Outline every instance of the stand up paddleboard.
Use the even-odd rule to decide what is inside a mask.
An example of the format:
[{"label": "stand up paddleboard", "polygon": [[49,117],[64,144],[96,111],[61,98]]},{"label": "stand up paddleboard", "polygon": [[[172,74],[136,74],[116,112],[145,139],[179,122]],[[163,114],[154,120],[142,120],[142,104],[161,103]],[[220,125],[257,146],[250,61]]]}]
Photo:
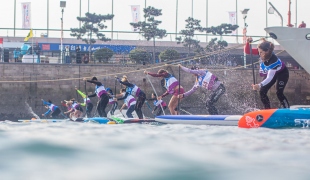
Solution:
[{"label": "stand up paddleboard", "polygon": [[302,106],[293,106],[289,109],[270,109],[262,110],[251,112],[248,113],[243,116],[238,123],[238,126],[244,128],[256,128],[260,127],[273,128],[282,128],[303,127],[310,127],[310,106],[304,106],[300,105]]},{"label": "stand up paddleboard", "polygon": [[31,122],[36,123],[50,123],[61,122],[70,121],[70,119],[20,119],[22,120],[18,120],[18,122],[29,123],[29,122],[33,123]]},{"label": "stand up paddleboard", "polygon": [[161,116],[157,116],[155,119],[156,121],[169,124],[183,124],[202,125],[212,125],[231,126],[237,126],[238,124],[238,122],[242,116],[240,115],[163,115]]},{"label": "stand up paddleboard", "polygon": [[94,117],[90,118],[78,118],[73,120],[69,119],[37,119],[25,120],[27,119],[22,120],[18,120],[18,122],[29,123],[49,123],[64,122],[68,121],[77,122],[91,123],[104,124],[134,124],[132,123],[139,124],[144,124],[159,125],[164,124],[151,119],[138,119],[132,118],[128,119],[124,119],[116,117],[109,117],[111,118],[103,117]]}]

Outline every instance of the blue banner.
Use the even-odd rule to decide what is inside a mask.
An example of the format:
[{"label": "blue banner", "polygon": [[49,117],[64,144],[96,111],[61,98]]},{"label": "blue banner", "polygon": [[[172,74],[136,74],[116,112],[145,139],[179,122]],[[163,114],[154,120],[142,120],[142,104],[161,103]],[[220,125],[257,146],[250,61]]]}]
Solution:
[{"label": "blue banner", "polygon": [[[124,45],[111,45],[97,44],[93,44],[91,50],[94,51],[95,51],[102,48],[107,48],[111,49],[114,53],[120,54],[124,53],[127,54],[132,50],[136,48],[136,46]],[[60,51],[61,47],[60,43],[38,43],[42,51]],[[89,49],[90,45],[86,44],[63,44],[63,50],[68,46],[70,51],[75,51],[76,47],[79,46],[81,51],[89,51]]]}]

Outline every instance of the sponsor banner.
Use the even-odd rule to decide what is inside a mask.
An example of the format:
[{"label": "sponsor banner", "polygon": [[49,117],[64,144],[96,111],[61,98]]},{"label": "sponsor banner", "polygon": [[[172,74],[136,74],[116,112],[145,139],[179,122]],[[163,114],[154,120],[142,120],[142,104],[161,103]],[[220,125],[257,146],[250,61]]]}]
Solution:
[{"label": "sponsor banner", "polygon": [[22,28],[25,29],[30,29],[31,27],[31,3],[29,2],[23,2],[25,3],[21,3],[22,9]]},{"label": "sponsor banner", "polygon": [[[236,25],[236,12],[228,12],[229,14],[229,24]],[[231,34],[233,35],[236,35],[236,29],[234,32],[233,30]]]},{"label": "sponsor banner", "polygon": [[[140,21],[140,6],[138,5],[133,5],[131,6],[132,22],[135,23],[136,23]],[[139,31],[139,28],[133,28],[132,26],[132,30],[135,31]]]},{"label": "sponsor banner", "polygon": [[[132,50],[136,48],[136,46],[122,45],[107,45],[99,44],[95,44],[93,45],[92,46],[92,51],[95,51],[102,48],[108,48],[112,50],[113,52],[118,54],[123,53],[128,53]],[[60,51],[61,49],[61,44],[57,43],[38,43],[42,51]],[[77,46],[79,46],[81,51],[89,51],[89,47],[91,47],[87,44],[63,44],[63,49],[68,46],[70,51],[75,51]]]}]

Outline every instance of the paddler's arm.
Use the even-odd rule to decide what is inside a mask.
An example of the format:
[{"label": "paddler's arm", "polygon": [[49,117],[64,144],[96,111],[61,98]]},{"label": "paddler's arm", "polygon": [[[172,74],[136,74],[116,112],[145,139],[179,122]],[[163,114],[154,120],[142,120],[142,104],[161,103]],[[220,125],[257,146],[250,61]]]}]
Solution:
[{"label": "paddler's arm", "polygon": [[80,94],[82,98],[86,98],[86,94],[85,94],[81,91],[76,88],[75,88],[79,94]]}]

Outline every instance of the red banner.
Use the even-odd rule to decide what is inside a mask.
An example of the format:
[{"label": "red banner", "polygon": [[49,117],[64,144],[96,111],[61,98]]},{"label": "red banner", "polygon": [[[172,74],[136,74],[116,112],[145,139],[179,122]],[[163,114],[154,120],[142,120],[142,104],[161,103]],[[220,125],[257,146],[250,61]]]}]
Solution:
[{"label": "red banner", "polygon": [[42,50],[50,50],[50,44],[42,44]]},{"label": "red banner", "polygon": [[0,38],[0,44],[3,44],[3,38]]}]

